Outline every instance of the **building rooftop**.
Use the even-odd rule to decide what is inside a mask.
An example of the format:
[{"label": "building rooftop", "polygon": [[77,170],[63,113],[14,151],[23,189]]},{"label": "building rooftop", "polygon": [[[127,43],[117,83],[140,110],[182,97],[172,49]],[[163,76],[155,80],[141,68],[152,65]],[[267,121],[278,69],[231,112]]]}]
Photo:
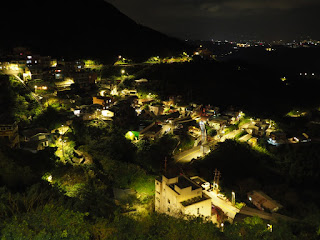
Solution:
[{"label": "building rooftop", "polygon": [[184,207],[189,206],[196,203],[209,199],[210,197],[203,193],[202,196],[198,196],[184,201],[180,203],[184,206]]},{"label": "building rooftop", "polygon": [[262,192],[258,191],[253,191],[249,193],[248,192],[248,197],[249,196],[264,207],[270,210],[275,211],[280,208],[282,208],[282,205],[277,202]]},{"label": "building rooftop", "polygon": [[191,180],[186,177],[187,176],[182,175],[178,177],[178,182],[173,185],[177,185],[180,189],[183,189],[191,186],[193,191],[195,189],[201,188],[201,187]]},{"label": "building rooftop", "polygon": [[47,129],[43,128],[35,128],[33,129],[27,129],[22,131],[22,135],[27,137],[29,138],[34,136],[40,133],[45,134],[49,134],[49,131]]}]

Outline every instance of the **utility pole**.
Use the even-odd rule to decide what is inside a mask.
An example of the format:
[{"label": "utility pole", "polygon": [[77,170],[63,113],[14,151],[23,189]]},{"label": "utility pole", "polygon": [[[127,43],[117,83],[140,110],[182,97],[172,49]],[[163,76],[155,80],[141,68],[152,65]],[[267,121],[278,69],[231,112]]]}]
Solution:
[{"label": "utility pole", "polygon": [[235,193],[236,192],[232,191],[232,201],[231,201],[234,206],[235,204]]},{"label": "utility pole", "polygon": [[165,169],[164,170],[166,171],[164,171],[166,174],[167,166],[167,157],[165,157]]},{"label": "utility pole", "polygon": [[221,175],[220,171],[219,171],[216,169],[215,168],[214,175],[214,179],[213,183],[214,189],[218,189],[219,187],[219,182]]}]

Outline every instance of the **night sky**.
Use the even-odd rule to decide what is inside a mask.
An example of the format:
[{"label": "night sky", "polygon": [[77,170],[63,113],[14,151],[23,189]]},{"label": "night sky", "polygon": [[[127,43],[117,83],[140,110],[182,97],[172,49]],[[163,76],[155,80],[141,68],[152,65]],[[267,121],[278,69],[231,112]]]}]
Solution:
[{"label": "night sky", "polygon": [[319,28],[320,20],[320,0],[107,0],[125,14],[137,22],[169,35],[185,39],[210,40],[210,39],[221,40],[225,39],[229,40],[250,39],[273,40],[290,40],[297,39],[301,36],[305,37],[309,36],[313,39],[320,39],[320,32]]}]

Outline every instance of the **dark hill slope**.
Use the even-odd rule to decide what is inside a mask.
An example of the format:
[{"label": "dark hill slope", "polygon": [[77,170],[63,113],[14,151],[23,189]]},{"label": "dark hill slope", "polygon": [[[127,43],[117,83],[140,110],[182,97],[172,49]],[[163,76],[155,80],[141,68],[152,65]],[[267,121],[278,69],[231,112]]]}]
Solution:
[{"label": "dark hill slope", "polygon": [[54,56],[61,56],[77,58],[80,57],[97,57],[106,60],[110,60],[120,54],[130,57],[137,58],[142,58],[157,54],[158,55],[167,55],[181,50],[183,45],[181,41],[172,38],[153,30],[138,24],[123,14],[113,6],[103,0],[60,0],[48,1],[32,0],[30,1],[7,1],[2,5],[1,10],[0,19],[3,24],[1,28],[0,48],[8,48],[19,45],[28,46],[37,51],[43,54],[50,54]]}]

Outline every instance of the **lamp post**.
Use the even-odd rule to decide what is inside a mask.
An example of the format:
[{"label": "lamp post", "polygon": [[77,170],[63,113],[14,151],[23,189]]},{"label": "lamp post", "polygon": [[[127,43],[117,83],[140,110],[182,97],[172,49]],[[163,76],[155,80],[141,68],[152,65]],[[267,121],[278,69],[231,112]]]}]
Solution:
[{"label": "lamp post", "polygon": [[60,137],[59,141],[61,141],[62,149],[62,153],[64,158],[65,157],[64,150],[64,143],[66,143],[66,140],[62,140]]},{"label": "lamp post", "polygon": [[236,192],[232,191],[232,204],[235,205],[235,193]]}]

